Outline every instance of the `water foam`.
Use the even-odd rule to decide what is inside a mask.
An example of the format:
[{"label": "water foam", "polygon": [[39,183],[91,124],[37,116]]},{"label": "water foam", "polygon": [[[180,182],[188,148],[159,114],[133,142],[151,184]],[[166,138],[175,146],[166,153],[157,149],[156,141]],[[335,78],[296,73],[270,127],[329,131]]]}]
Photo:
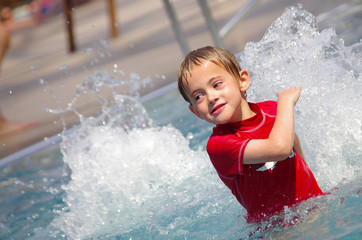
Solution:
[{"label": "water foam", "polygon": [[[248,226],[240,216],[245,213],[214,172],[204,151],[191,149],[188,140],[178,130],[171,126],[155,126],[145,110],[136,98],[114,92],[115,102],[110,106],[106,103],[99,118],[81,118],[81,125],[63,134],[62,149],[65,162],[71,170],[71,181],[62,187],[66,194],[63,200],[67,207],[58,213],[49,228],[53,235],[57,237],[65,236],[70,239],[121,237],[130,239],[135,238],[192,238],[227,239],[248,236],[250,231],[255,231],[254,226]],[[324,190],[328,190],[340,183],[343,178],[352,179],[361,174],[358,162],[361,157],[361,87],[361,43],[346,48],[331,28],[319,33],[314,16],[301,9],[293,7],[288,9],[269,29],[261,41],[256,43],[248,43],[240,57],[242,67],[250,71],[252,79],[252,86],[248,94],[252,102],[275,98],[276,91],[291,85],[303,85],[303,93],[297,107],[296,127],[303,144],[305,155]],[[106,82],[112,89],[116,86],[110,76],[97,73],[97,77],[91,77],[82,85],[80,93],[86,88],[96,90]]]},{"label": "water foam", "polygon": [[[72,239],[96,236],[105,232],[115,234],[123,234],[148,224],[152,225],[152,221],[159,215],[167,216],[176,214],[182,206],[197,204],[194,198],[198,198],[199,191],[193,188],[192,183],[198,182],[201,173],[213,177],[203,153],[191,152],[185,139],[176,129],[169,127],[157,127],[142,129],[132,129],[127,132],[119,128],[114,128],[107,126],[87,127],[87,137],[73,145],[66,144],[66,152],[64,160],[72,170],[70,183],[62,188],[67,194],[65,201],[69,207],[54,224],[61,226],[62,230]],[[166,225],[164,231],[168,231]]]},{"label": "water foam", "polygon": [[[66,193],[64,200],[68,207],[58,212],[59,216],[53,222],[51,228],[54,236],[59,236],[63,233],[71,239],[81,239],[94,236],[101,236],[105,237],[128,234],[136,229],[148,228],[148,232],[167,235],[170,231],[177,235],[179,230],[190,224],[190,219],[207,215],[219,205],[213,198],[225,191],[209,163],[205,152],[190,150],[189,140],[182,135],[180,131],[171,126],[158,127],[153,124],[146,111],[137,98],[115,93],[114,97],[115,101],[112,105],[103,109],[103,113],[97,118],[81,118],[81,124],[73,129],[64,133],[61,147],[65,162],[71,170],[71,181],[62,188]],[[181,214],[182,212],[193,211],[194,206],[198,206],[194,213]],[[204,195],[202,191],[207,191],[212,194]],[[205,206],[200,205],[200,202],[205,202]]]},{"label": "water foam", "polygon": [[352,180],[356,176],[360,175],[361,171],[359,162],[362,157],[362,135],[361,128],[362,110],[361,106],[362,98],[362,43],[358,43],[351,46],[345,46],[343,40],[338,37],[333,29],[327,29],[319,32],[315,18],[312,14],[297,7],[289,7],[282,16],[271,25],[260,42],[249,42],[239,57],[242,68],[247,69],[251,74],[251,86],[248,95],[250,101],[260,101],[268,99],[276,99],[276,92],[292,85],[299,85],[303,87],[302,94],[296,108],[296,132],[300,136],[306,158],[322,187],[326,190],[336,185],[345,178]]}]

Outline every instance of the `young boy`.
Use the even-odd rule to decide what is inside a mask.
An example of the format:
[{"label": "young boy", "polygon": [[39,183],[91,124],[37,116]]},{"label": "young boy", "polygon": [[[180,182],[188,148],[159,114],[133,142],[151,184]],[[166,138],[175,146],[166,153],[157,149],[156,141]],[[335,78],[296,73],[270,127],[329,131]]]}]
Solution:
[{"label": "young boy", "polygon": [[178,78],[178,87],[181,94],[189,104],[189,108],[197,117],[216,125],[207,145],[207,152],[220,178],[235,196],[240,203],[248,212],[247,221],[252,222],[257,222],[282,210],[285,206],[289,206],[322,193],[310,169],[303,159],[303,155],[299,141],[294,132],[294,106],[298,100],[301,92],[301,87],[291,87],[277,93],[278,102],[270,101],[249,104],[246,100],[246,93],[250,84],[249,73],[241,69],[234,55],[224,49],[213,47],[205,47],[191,52],[186,56],[179,69]]}]

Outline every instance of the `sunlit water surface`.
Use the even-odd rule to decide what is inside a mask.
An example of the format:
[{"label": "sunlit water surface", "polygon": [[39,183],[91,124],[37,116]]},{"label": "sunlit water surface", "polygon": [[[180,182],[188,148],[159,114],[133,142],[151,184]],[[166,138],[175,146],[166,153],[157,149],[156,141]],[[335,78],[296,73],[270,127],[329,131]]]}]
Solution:
[{"label": "sunlit water surface", "polygon": [[268,30],[260,42],[248,43],[242,53],[238,54],[241,66],[250,72],[252,84],[248,94],[248,101],[276,100],[275,92],[291,85],[303,85],[303,92],[296,108],[296,131],[300,137],[307,160],[323,191],[332,193],[325,196],[310,199],[292,208],[285,208],[283,212],[258,225],[247,224],[244,218],[245,212],[218,178],[209,161],[205,148],[212,126],[199,120],[188,112],[187,106],[175,90],[141,104],[135,93],[125,97],[118,89],[125,83],[107,73],[97,72],[78,86],[78,92],[92,91],[97,93],[100,87],[108,87],[114,90],[114,103],[103,106],[103,113],[97,118],[81,118],[80,125],[62,134],[60,150],[55,146],[28,157],[19,163],[1,168],[0,197],[1,202],[0,223],[0,239],[7,239],[239,239],[360,239],[362,235],[361,202],[360,198],[362,146],[362,87],[362,44],[358,43],[347,47],[332,29],[318,31],[314,16],[298,8],[289,8]]}]

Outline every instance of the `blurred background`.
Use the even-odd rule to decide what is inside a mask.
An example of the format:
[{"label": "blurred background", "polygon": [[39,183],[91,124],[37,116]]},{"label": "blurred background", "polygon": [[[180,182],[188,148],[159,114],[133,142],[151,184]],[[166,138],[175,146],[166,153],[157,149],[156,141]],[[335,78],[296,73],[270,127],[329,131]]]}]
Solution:
[{"label": "blurred background", "polygon": [[[346,8],[355,12],[353,21],[361,21],[361,0],[344,1],[334,0],[261,0],[257,1],[241,0],[210,0],[206,1],[186,0],[44,0],[0,0],[2,20],[10,34],[10,43],[1,65],[0,76],[0,112],[5,120],[21,127],[4,134],[0,134],[0,158],[61,132],[65,124],[67,128],[78,123],[79,118],[71,111],[61,114],[55,114],[57,109],[65,109],[76,93],[76,86],[96,71],[102,73],[106,71],[123,80],[129,79],[138,81],[153,80],[139,91],[143,95],[165,86],[174,87],[178,67],[187,51],[207,45],[220,45],[235,53],[241,52],[247,42],[260,40],[271,23],[281,16],[286,7],[301,4],[303,8],[317,17],[320,30],[332,27],[341,35],[348,26],[348,22],[339,20],[345,16],[338,9]],[[97,115],[100,105],[96,96],[91,96],[78,102],[74,107],[84,116]],[[236,22],[216,40],[212,33],[220,33],[235,15]],[[357,40],[345,36],[345,45],[351,45]],[[350,32],[361,31],[361,24],[352,24],[360,29],[350,29]]]}]

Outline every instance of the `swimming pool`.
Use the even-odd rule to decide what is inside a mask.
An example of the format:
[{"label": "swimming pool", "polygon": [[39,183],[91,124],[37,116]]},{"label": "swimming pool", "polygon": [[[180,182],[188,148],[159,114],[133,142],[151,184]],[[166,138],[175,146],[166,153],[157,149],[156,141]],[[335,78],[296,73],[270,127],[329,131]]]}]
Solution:
[{"label": "swimming pool", "polygon": [[[1,203],[0,239],[23,239],[247,239],[265,238],[270,239],[359,239],[362,234],[361,203],[360,199],[362,146],[361,121],[362,47],[361,43],[346,47],[332,29],[319,32],[311,14],[299,8],[290,8],[270,27],[261,41],[247,44],[244,51],[238,55],[241,66],[251,72],[252,86],[248,93],[249,102],[275,98],[276,91],[290,85],[303,85],[303,92],[296,109],[296,131],[301,139],[307,160],[323,191],[332,191],[329,195],[308,200],[292,208],[285,208],[284,212],[259,225],[248,225],[243,216],[245,212],[218,178],[209,161],[205,149],[206,141],[213,127],[193,116],[175,89],[171,89],[158,97],[143,101],[132,96],[121,95],[115,90],[115,104],[103,107],[103,114],[97,118],[83,118],[80,125],[62,134],[60,149],[56,143],[13,164],[9,164],[1,169],[0,195]],[[104,84],[85,84],[81,87],[114,87],[118,84],[103,74]]]}]

